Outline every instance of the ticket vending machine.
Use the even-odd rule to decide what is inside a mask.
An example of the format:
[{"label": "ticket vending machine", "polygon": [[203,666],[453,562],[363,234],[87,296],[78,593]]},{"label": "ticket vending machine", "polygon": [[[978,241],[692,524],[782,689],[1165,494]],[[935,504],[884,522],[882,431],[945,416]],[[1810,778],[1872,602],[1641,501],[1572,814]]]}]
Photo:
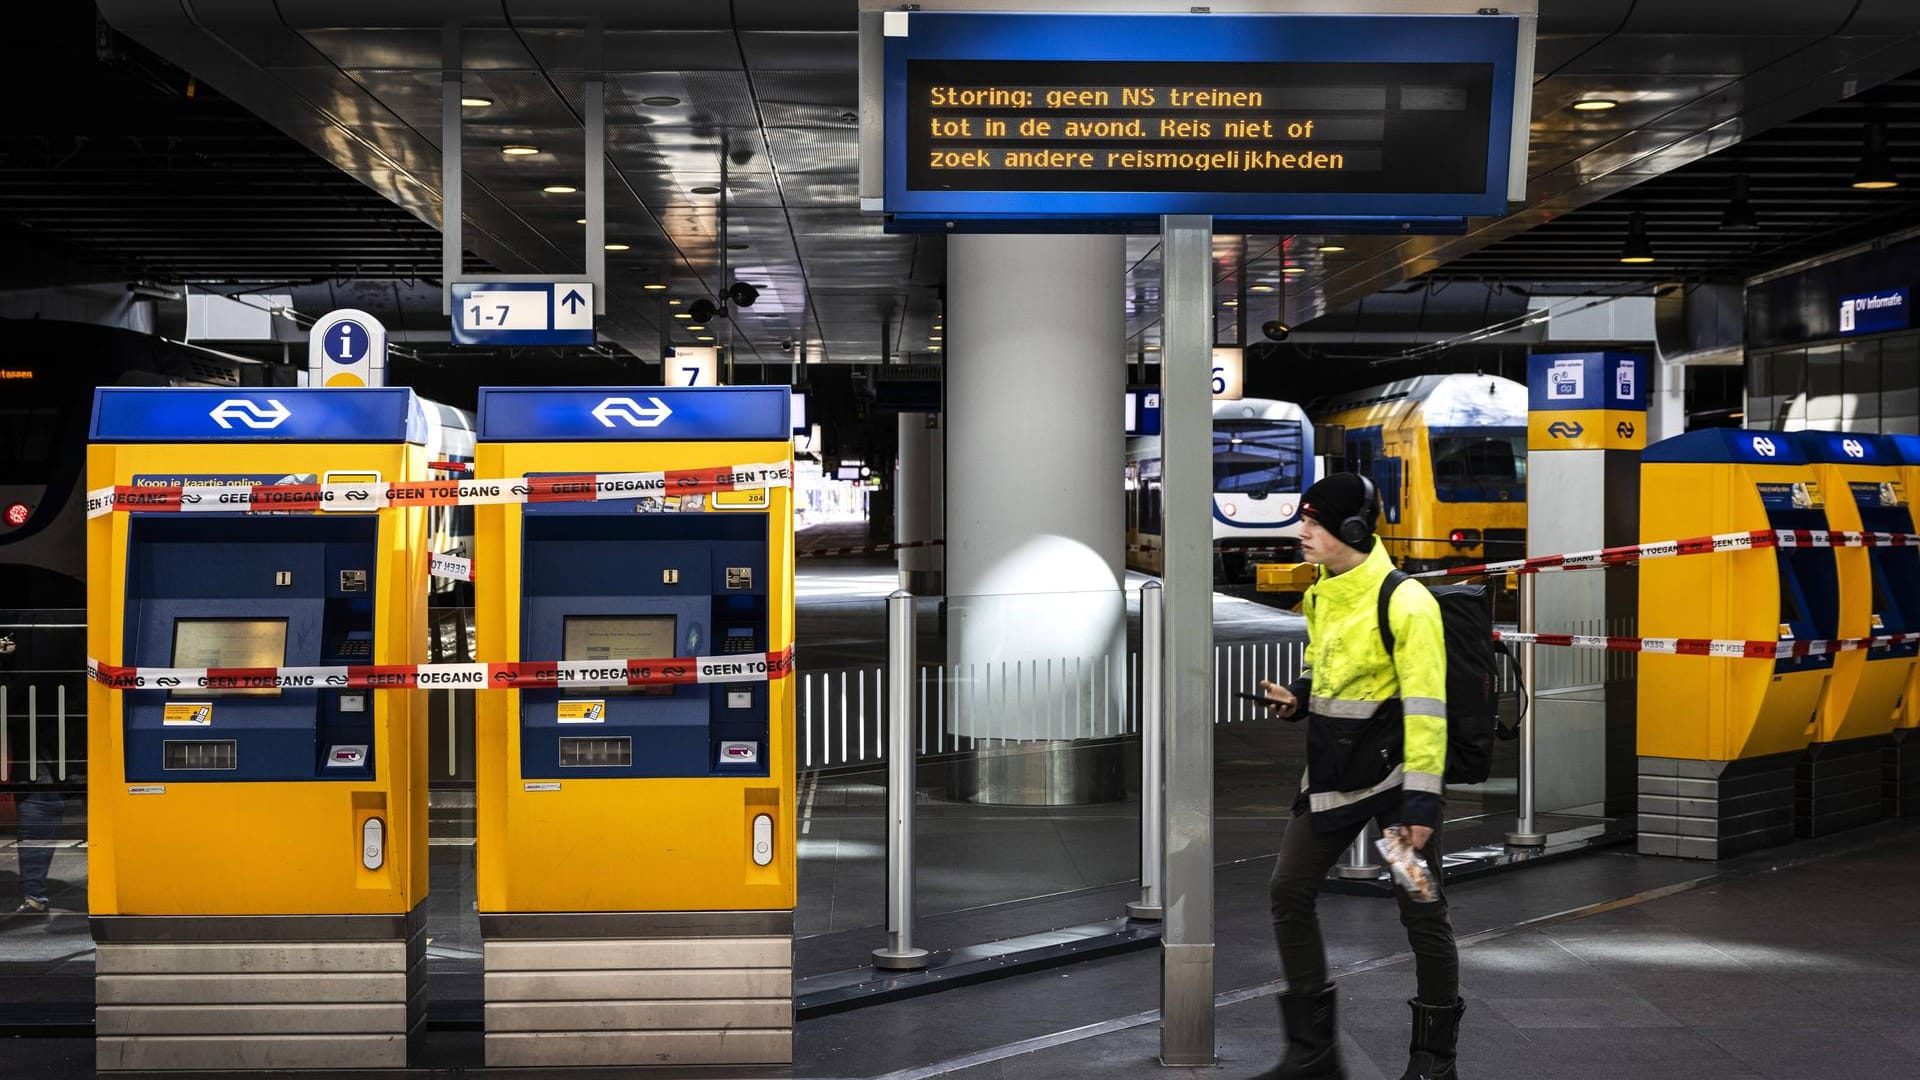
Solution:
[{"label": "ticket vending machine", "polygon": [[[1910,673],[1895,727],[1883,760],[1883,814],[1889,817],[1920,815],[1920,661]],[[1903,491],[1910,503],[1920,491],[1920,435],[1894,435],[1886,437],[1899,464]]]},{"label": "ticket vending machine", "polygon": [[[1833,674],[1819,707],[1818,729],[1802,763],[1797,827],[1801,835],[1816,836],[1876,820],[1882,816],[1884,759],[1908,690],[1920,644],[1892,643],[1877,648],[1843,651],[1834,658]],[[1797,435],[1828,499],[1830,526],[1836,530],[1908,534],[1914,527],[1896,448],[1890,439],[1863,433],[1802,432]],[[1841,638],[1867,638],[1920,630],[1920,551],[1907,545],[1836,548]]]},{"label": "ticket vending machine", "polygon": [[[793,632],[790,408],[786,387],[480,390],[476,473],[523,489],[527,503],[480,506],[476,520],[476,606],[481,660],[518,664],[518,685],[480,695],[477,734],[479,907],[485,954],[485,1062],[490,1066],[777,1064],[791,1062],[791,938],[795,887],[793,701],[789,671]],[[780,485],[750,490],[706,490],[772,476]]]},{"label": "ticket vending machine", "polygon": [[[1643,853],[1714,859],[1789,840],[1795,833],[1796,771],[1817,730],[1817,711],[1833,674],[1833,655],[1649,654],[1639,656],[1638,723],[1639,846]],[[1794,435],[1713,428],[1692,432],[1648,446],[1642,456],[1640,538],[1649,542],[1760,530],[1827,530],[1830,500]],[[1841,589],[1832,548],[1765,547],[1651,560],[1639,564],[1641,636],[1762,642],[1825,641],[1838,636]]]},{"label": "ticket vending machine", "polygon": [[360,510],[355,500],[326,498],[317,484],[424,479],[423,411],[409,390],[103,388],[97,391],[88,460],[90,503],[113,488],[114,511],[90,517],[88,645],[96,676],[90,687],[89,902],[96,945],[97,1058],[100,1071],[402,1068],[422,1020],[423,906],[427,893],[424,706],[417,691],[349,689],[303,668],[420,662],[426,643],[423,509]]}]

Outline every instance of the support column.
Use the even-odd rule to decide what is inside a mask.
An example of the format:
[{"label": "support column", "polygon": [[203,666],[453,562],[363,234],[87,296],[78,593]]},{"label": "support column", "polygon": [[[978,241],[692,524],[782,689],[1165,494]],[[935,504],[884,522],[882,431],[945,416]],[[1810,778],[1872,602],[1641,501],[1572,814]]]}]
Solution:
[{"label": "support column", "polygon": [[[896,543],[921,543],[945,539],[944,434],[941,413],[902,413],[898,417],[898,453],[894,500]],[[940,545],[899,549],[895,558],[901,577],[901,587],[919,596],[939,595],[945,592],[944,553]]]},{"label": "support column", "polygon": [[1030,805],[1096,801],[1120,797],[1125,789],[1117,743],[1086,741],[1123,730],[1125,647],[1123,561],[1124,239],[1116,235],[955,235],[948,238],[946,434],[958,467],[946,478],[949,694],[946,725],[956,736],[1010,741],[957,763],[949,774],[950,793],[973,801]]},{"label": "support column", "polygon": [[1211,217],[1171,216],[1162,219],[1162,301],[1164,316],[1162,390],[1165,586],[1165,850],[1161,1061],[1167,1065],[1212,1065],[1215,1059],[1212,642],[1212,312]]}]

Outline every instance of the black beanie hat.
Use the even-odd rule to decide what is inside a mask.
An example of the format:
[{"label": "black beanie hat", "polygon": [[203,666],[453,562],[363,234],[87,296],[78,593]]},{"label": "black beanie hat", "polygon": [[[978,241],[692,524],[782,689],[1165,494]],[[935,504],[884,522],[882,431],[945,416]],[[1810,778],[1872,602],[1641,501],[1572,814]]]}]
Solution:
[{"label": "black beanie hat", "polygon": [[[1325,477],[1313,484],[1304,494],[1300,508],[1301,515],[1313,519],[1324,528],[1338,536],[1342,520],[1361,514],[1366,498],[1366,484],[1358,473],[1340,472]],[[1369,508],[1365,517],[1370,535],[1377,522],[1379,508],[1377,503]],[[1371,534],[1367,541],[1356,548],[1362,551],[1371,551]]]}]

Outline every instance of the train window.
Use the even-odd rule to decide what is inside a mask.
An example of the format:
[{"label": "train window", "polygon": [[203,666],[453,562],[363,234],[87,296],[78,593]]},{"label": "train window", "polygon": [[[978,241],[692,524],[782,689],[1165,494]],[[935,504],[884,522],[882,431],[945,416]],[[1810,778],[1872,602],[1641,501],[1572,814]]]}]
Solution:
[{"label": "train window", "polygon": [[1304,436],[1302,423],[1292,420],[1256,419],[1216,419],[1213,430],[1214,466],[1214,487],[1216,492],[1258,495],[1302,491]]},{"label": "train window", "polygon": [[1436,433],[1430,437],[1436,494],[1443,501],[1510,501],[1523,497],[1525,482],[1526,434],[1524,430],[1503,428]]}]

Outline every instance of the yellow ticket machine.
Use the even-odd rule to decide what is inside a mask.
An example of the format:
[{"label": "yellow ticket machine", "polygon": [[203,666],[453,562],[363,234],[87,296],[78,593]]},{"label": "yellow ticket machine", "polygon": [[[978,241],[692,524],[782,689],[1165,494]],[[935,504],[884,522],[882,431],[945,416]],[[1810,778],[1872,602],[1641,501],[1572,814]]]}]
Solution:
[{"label": "yellow ticket machine", "polygon": [[[1820,705],[1817,731],[1802,763],[1797,827],[1801,835],[1815,836],[1880,819],[1882,815],[1882,764],[1912,675],[1920,645],[1891,643],[1873,648],[1839,653]],[[1896,448],[1889,439],[1862,433],[1802,432],[1797,436],[1829,499],[1829,523],[1836,530],[1907,534],[1914,527]],[[1901,634],[1920,628],[1920,551],[1913,547],[1839,547],[1834,553],[1839,580],[1839,637],[1854,638]]]},{"label": "yellow ticket machine", "polygon": [[[1638,662],[1639,845],[1647,853],[1712,859],[1789,840],[1795,830],[1795,773],[1816,730],[1816,711],[1833,673],[1834,657],[1828,653],[1758,657],[1711,655],[1642,653]],[[1640,538],[1644,543],[1757,530],[1826,530],[1829,500],[1794,435],[1713,428],[1689,433],[1648,446],[1642,454]],[[1831,640],[1837,634],[1840,613],[1839,580],[1831,548],[1766,547],[1651,560],[1639,564],[1640,633],[1647,637],[1779,642]]]},{"label": "yellow ticket machine", "polygon": [[793,627],[790,403],[786,387],[645,389],[481,389],[476,472],[524,491],[526,503],[480,507],[476,520],[476,601],[480,659],[509,665],[510,688],[480,695],[477,734],[478,902],[485,947],[485,1058],[488,1066],[775,1064],[791,1062],[791,942],[796,870],[791,656]]},{"label": "yellow ticket machine", "polygon": [[[1920,815],[1920,662],[1909,673],[1894,731],[1883,762],[1883,814],[1889,817]],[[1920,491],[1920,435],[1895,435],[1885,437],[1899,466],[1902,488],[1911,511],[1912,501]],[[1902,606],[1901,615],[1909,630],[1920,629],[1920,601],[1909,601],[1916,606]]]},{"label": "yellow ticket machine", "polygon": [[97,392],[88,461],[91,513],[88,526],[90,691],[89,900],[96,949],[97,1057],[100,1071],[403,1067],[422,1016],[423,905],[427,892],[424,704],[418,691],[344,689],[343,665],[418,663],[426,647],[424,509],[361,510],[357,501],[328,499],[319,484],[424,479],[427,465],[422,408],[407,390],[103,388]]}]

